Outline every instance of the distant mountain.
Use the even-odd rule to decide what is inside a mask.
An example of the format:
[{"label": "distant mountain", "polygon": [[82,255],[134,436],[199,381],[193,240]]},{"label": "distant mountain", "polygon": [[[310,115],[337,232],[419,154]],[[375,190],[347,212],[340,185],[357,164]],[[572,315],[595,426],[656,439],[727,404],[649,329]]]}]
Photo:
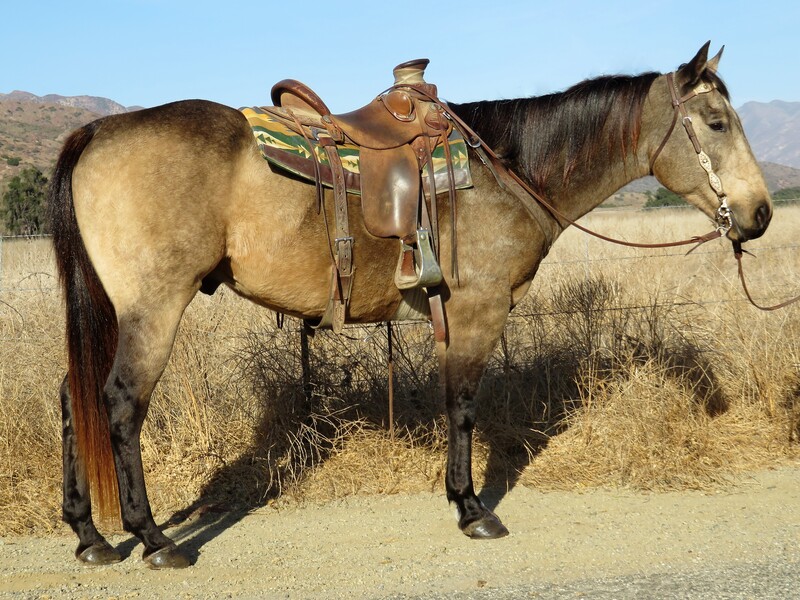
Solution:
[{"label": "distant mountain", "polygon": [[796,168],[800,168],[800,102],[786,102],[777,100],[768,103],[750,102],[745,104],[738,110],[744,129],[755,155],[759,161],[771,162]]},{"label": "distant mountain", "polygon": [[794,187],[800,187],[800,169],[770,162],[759,162],[769,190],[773,193],[779,190]]},{"label": "distant mountain", "polygon": [[100,117],[100,115],[82,108],[23,100],[8,100],[9,95],[0,98],[0,195],[4,192],[6,182],[26,168],[33,166],[49,176],[63,141],[70,132],[83,125]]},{"label": "distant mountain", "polygon": [[123,113],[138,109],[140,107],[134,107],[128,108],[112,100],[105,98],[90,96],[63,96],[55,94],[50,94],[43,96],[37,96],[28,92],[20,91],[14,91],[8,94],[4,94],[0,93],[0,101],[15,101],[25,103],[33,103],[57,105],[84,109],[101,116]]},{"label": "distant mountain", "polygon": [[5,190],[5,183],[25,168],[32,166],[49,175],[64,139],[73,130],[102,116],[130,112],[141,107],[126,107],[110,99],[91,96],[64,96],[53,94],[41,96],[22,91],[14,91],[8,94],[0,93],[0,194]]}]

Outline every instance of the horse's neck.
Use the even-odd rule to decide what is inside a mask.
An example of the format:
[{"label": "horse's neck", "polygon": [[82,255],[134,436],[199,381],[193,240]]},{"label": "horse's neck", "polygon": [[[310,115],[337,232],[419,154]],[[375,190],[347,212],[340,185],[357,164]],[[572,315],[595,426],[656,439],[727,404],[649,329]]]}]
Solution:
[{"label": "horse's neck", "polygon": [[638,157],[629,152],[624,158],[620,155],[612,156],[606,155],[590,164],[575,170],[569,182],[565,184],[561,181],[551,184],[549,191],[555,205],[563,214],[572,220],[580,218],[595,208],[625,185],[648,174],[648,168]]},{"label": "horse's neck", "polygon": [[574,221],[589,212],[630,182],[651,174],[650,156],[654,150],[664,142],[664,138],[671,130],[669,124],[673,114],[664,75],[654,79],[642,104],[639,127],[635,142],[631,140],[624,140],[624,152],[618,146],[611,144],[608,152],[600,153],[593,163],[580,165],[574,170],[569,181],[565,183],[554,177],[549,183],[556,206],[567,216]]}]

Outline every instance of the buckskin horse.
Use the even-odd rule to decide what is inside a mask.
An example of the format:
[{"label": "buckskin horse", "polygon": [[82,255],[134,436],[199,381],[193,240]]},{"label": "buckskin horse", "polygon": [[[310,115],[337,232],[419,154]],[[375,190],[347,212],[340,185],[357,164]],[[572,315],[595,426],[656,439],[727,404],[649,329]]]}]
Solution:
[{"label": "buckskin horse", "polygon": [[[76,558],[89,564],[106,564],[122,558],[97,530],[92,517],[92,500],[100,516],[120,511],[123,527],[143,541],[145,563],[154,568],[186,567],[190,559],[155,525],[145,488],[139,436],[154,386],[165,368],[183,312],[199,289],[225,284],[240,295],[270,309],[308,320],[320,319],[330,299],[333,209],[328,202],[320,216],[314,186],[267,167],[241,111],[207,101],[191,100],[100,119],[74,132],[66,141],[55,169],[50,194],[55,255],[66,301],[68,369],[60,390],[63,421],[63,517],[79,537]],[[501,335],[509,312],[528,291],[538,266],[561,231],[628,182],[649,174],[714,220],[727,239],[737,244],[762,236],[773,214],[769,193],[717,70],[721,52],[709,60],[707,44],[689,61],[670,74],[647,73],[634,76],[606,76],[585,81],[561,93],[530,98],[446,105],[448,117],[458,118],[495,152],[495,165],[480,160],[479,147],[469,149],[473,188],[457,191],[457,212],[450,210],[451,197],[441,195],[438,250],[444,276],[435,288],[441,299],[448,335],[437,347],[448,422],[447,499],[456,506],[460,530],[473,538],[498,538],[509,531],[475,494],[471,470],[471,448],[478,386],[489,357]],[[357,198],[348,195],[354,271],[346,318],[349,323],[393,321],[405,296],[394,282],[398,242],[367,232]],[[495,171],[506,168],[555,208],[556,214],[505,185]],[[452,260],[453,214],[458,227],[458,271],[446,267]]]}]

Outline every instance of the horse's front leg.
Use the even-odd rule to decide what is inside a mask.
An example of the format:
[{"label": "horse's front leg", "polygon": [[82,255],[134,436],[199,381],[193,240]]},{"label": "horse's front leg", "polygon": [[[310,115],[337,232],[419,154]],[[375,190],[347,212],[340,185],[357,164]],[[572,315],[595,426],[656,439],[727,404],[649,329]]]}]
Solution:
[{"label": "horse's front leg", "polygon": [[459,526],[465,535],[479,539],[500,538],[509,533],[497,516],[485,506],[475,493],[472,475],[472,434],[476,419],[476,398],[480,382],[489,358],[501,335],[508,313],[508,303],[493,303],[486,298],[479,303],[467,302],[447,303],[448,343],[446,348],[440,343],[437,351],[440,362],[440,377],[443,382],[448,422],[448,456],[446,474],[447,499],[456,507]]}]

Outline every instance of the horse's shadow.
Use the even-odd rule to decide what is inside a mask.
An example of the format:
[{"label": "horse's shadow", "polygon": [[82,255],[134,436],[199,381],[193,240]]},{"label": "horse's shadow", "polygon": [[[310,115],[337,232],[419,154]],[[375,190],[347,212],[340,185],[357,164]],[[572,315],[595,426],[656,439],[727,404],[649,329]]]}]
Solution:
[{"label": "horse's shadow", "polygon": [[[224,465],[214,474],[191,505],[173,514],[161,525],[183,550],[193,563],[197,561],[204,546],[241,520],[248,514],[280,496],[280,485],[270,485],[268,477],[253,478],[254,463],[262,465],[264,469],[277,471],[285,461],[285,454],[277,451],[275,413],[265,412],[258,424],[251,447],[235,461]],[[491,368],[485,376],[479,405],[483,405],[476,434],[488,451],[484,476],[486,483],[479,495],[484,503],[493,510],[517,484],[520,475],[533,458],[547,446],[547,437],[533,432],[529,409],[531,390],[523,383],[532,377],[532,366],[501,372]],[[394,415],[396,427],[420,432],[437,429],[443,410],[442,402],[438,399],[438,382],[435,376],[421,379],[416,375],[406,378],[401,368],[395,374]],[[276,392],[282,403],[295,406],[293,418],[280,417],[283,438],[297,440],[299,431],[309,425],[313,413],[317,408],[313,399],[306,396],[311,388],[316,393],[336,393],[329,381],[324,384],[313,381],[298,382]],[[371,399],[360,403],[358,417],[374,428],[384,428],[388,420],[386,401],[387,389],[385,382],[376,380],[369,392]],[[124,556],[128,556],[140,542],[132,537],[117,548]],[[502,423],[492,422],[499,410],[503,413]],[[502,406],[495,406],[492,397],[502,396]],[[316,457],[325,461],[324,451]],[[527,420],[529,428],[520,426]]]},{"label": "horse's shadow", "polygon": [[[568,428],[567,412],[578,407],[580,395],[578,384],[583,366],[579,356],[558,351],[521,365],[495,365],[489,368],[483,380],[475,438],[487,448],[483,487],[478,495],[488,508],[495,510],[511,490],[517,486],[524,471],[547,446],[550,438]],[[280,427],[276,428],[274,412],[264,412],[253,437],[252,447],[237,460],[221,467],[212,477],[191,505],[171,515],[162,526],[179,545],[193,563],[197,561],[204,546],[255,510],[281,495],[281,487],[267,477],[253,477],[254,464],[277,473],[289,448],[276,440],[276,434],[285,439],[297,439],[299,430],[308,427],[315,409],[314,394],[332,392],[328,373],[321,373],[317,382],[313,374],[276,391],[279,402],[292,406],[293,418],[280,417]],[[419,376],[406,377],[401,369],[395,372],[394,423],[411,431],[424,431],[440,419],[443,409],[438,397],[438,385],[435,374],[422,381]],[[725,411],[726,405],[709,365],[702,363],[702,356],[690,352],[683,355],[672,354],[667,365],[674,378],[685,380],[696,392],[697,400],[711,416]],[[386,407],[387,387],[385,381],[374,380],[369,392],[370,400],[360,403],[357,417],[381,429],[389,421]],[[126,557],[139,542],[134,538],[120,544],[119,551]],[[327,459],[326,451],[315,448],[317,462]]]},{"label": "horse's shadow", "polygon": [[[197,562],[201,553],[201,548],[221,534],[241,521],[251,510],[245,507],[239,507],[223,510],[215,506],[204,505],[200,499],[186,509],[175,513],[165,522],[161,526],[161,530],[169,530],[169,535],[180,547],[193,565]],[[141,543],[137,537],[130,537],[115,547],[123,559],[127,559]]]}]

